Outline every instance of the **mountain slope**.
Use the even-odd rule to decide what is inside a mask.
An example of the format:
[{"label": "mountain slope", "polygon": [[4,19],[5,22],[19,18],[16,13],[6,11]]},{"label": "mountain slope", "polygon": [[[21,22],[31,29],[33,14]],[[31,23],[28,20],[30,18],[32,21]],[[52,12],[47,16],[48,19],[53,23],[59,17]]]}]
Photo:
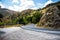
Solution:
[{"label": "mountain slope", "polygon": [[39,21],[39,26],[46,27],[48,28],[49,27],[58,29],[56,28],[60,28],[60,2],[55,3],[49,4],[48,8],[47,5],[43,10],[42,12],[45,11],[42,17],[41,18],[40,23]]},{"label": "mountain slope", "polygon": [[4,15],[2,16],[7,16],[12,15],[17,13],[17,12],[4,8],[0,8],[0,14]]},{"label": "mountain slope", "polygon": [[46,13],[47,10],[53,6],[55,6],[60,5],[60,1],[57,1],[59,2],[49,4],[45,7],[41,9],[42,13]]}]

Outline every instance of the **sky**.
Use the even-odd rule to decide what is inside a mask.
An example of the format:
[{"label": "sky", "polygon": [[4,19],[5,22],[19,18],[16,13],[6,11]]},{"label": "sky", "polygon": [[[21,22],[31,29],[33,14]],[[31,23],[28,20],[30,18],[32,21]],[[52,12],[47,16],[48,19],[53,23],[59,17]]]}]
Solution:
[{"label": "sky", "polygon": [[5,8],[16,11],[22,11],[28,9],[35,9],[42,8],[51,3],[53,3],[58,1],[60,0],[0,0],[0,6],[3,8]]}]

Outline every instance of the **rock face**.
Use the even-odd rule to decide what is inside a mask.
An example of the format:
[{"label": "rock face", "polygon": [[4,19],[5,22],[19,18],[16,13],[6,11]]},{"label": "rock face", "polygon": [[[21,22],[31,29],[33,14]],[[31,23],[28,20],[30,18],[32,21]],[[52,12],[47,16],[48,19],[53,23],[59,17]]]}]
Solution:
[{"label": "rock face", "polygon": [[39,26],[49,27],[58,28],[60,27],[60,5],[56,5],[49,7],[45,14],[42,15],[44,16],[42,16],[40,21]]}]

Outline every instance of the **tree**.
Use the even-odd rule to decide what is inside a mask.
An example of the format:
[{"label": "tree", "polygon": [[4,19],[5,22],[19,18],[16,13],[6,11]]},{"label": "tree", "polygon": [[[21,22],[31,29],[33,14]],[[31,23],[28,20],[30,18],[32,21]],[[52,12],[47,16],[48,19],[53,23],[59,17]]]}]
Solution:
[{"label": "tree", "polygon": [[38,11],[36,11],[34,15],[33,13],[32,19],[32,23],[35,23],[39,22],[41,17],[42,17],[42,13]]},{"label": "tree", "polygon": [[3,16],[4,15],[0,14],[0,18],[3,18]]}]

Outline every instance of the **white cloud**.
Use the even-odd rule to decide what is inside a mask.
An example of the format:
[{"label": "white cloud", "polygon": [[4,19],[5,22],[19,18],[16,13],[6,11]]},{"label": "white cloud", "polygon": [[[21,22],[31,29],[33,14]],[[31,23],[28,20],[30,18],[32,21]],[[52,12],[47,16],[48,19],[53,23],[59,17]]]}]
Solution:
[{"label": "white cloud", "polygon": [[16,11],[21,11],[26,9],[28,9],[23,6],[12,5],[14,6],[9,6],[8,9]]},{"label": "white cloud", "polygon": [[[4,7],[7,8],[11,10],[18,11],[22,11],[28,9],[35,9],[42,8],[43,6],[44,5],[44,6],[44,8],[47,4],[49,4],[53,2],[52,0],[48,0],[45,4],[46,5],[43,4],[39,3],[35,4],[33,0],[12,0],[13,5],[8,7],[7,7],[3,4],[0,2],[0,4],[2,7],[3,9]],[[17,4],[18,2],[18,6]],[[15,5],[15,3],[16,3],[16,4]]]},{"label": "white cloud", "polygon": [[32,0],[20,0],[21,3],[20,6],[23,6],[27,8],[31,8],[31,7],[35,6],[34,1]]},{"label": "white cloud", "polygon": [[13,6],[9,6],[8,9],[13,10],[14,10]]},{"label": "white cloud", "polygon": [[43,6],[43,4],[41,3],[37,3],[37,7],[39,8],[42,8]]},{"label": "white cloud", "polygon": [[20,10],[19,6],[15,5],[11,6],[9,6],[8,9],[16,11],[19,11]]},{"label": "white cloud", "polygon": [[35,9],[35,10],[39,8],[37,7],[33,7],[29,9]]},{"label": "white cloud", "polygon": [[36,9],[44,7],[43,6],[43,4],[39,3],[35,4],[33,0],[14,0],[11,2],[16,3],[21,3],[18,5],[14,4],[13,6],[9,6],[8,9],[16,11],[22,11],[28,9]]},{"label": "white cloud", "polygon": [[54,2],[52,0],[48,0],[45,4],[44,7],[49,4]]},{"label": "white cloud", "polygon": [[1,8],[2,8],[6,7],[0,2],[0,4]]},{"label": "white cloud", "polygon": [[19,1],[17,0],[12,0],[12,3],[19,3]]},{"label": "white cloud", "polygon": [[[8,9],[14,10],[17,11],[21,11],[27,9],[32,9],[33,6],[33,9],[36,8],[33,0],[19,0],[20,4],[19,5],[15,5],[15,3],[13,6],[9,6]],[[13,0],[15,1],[11,1],[14,2],[18,3],[18,0]]]}]

